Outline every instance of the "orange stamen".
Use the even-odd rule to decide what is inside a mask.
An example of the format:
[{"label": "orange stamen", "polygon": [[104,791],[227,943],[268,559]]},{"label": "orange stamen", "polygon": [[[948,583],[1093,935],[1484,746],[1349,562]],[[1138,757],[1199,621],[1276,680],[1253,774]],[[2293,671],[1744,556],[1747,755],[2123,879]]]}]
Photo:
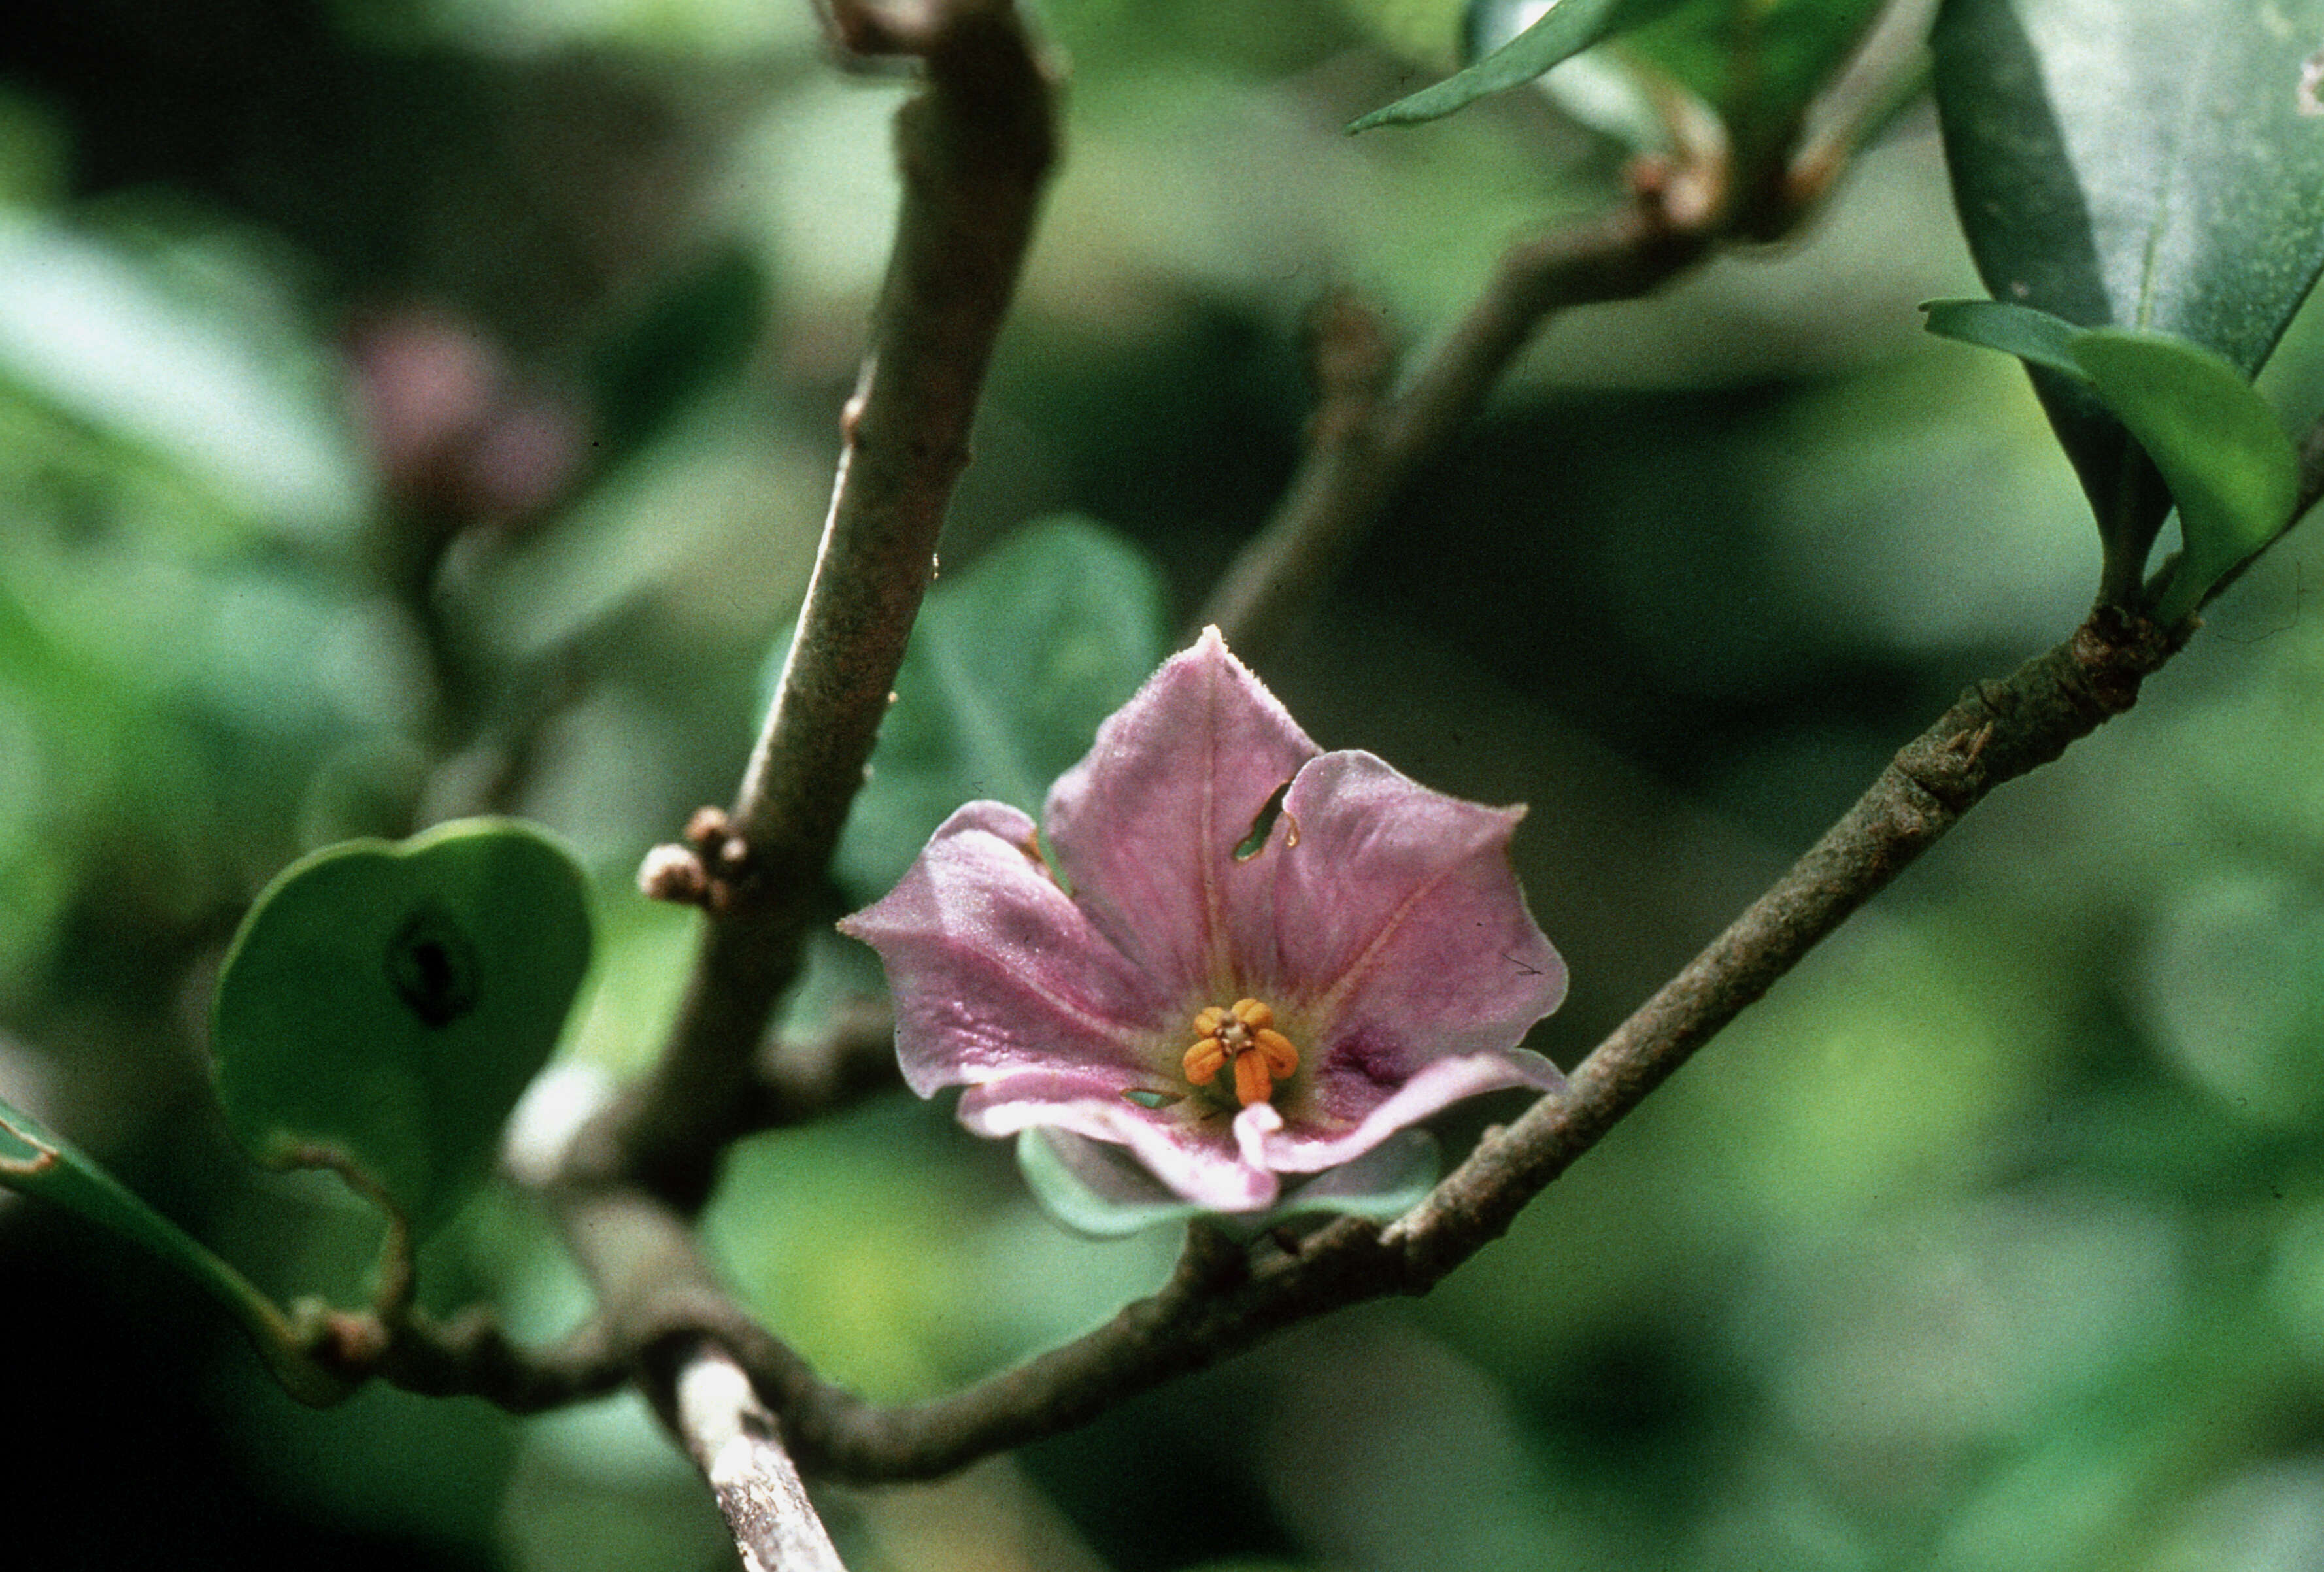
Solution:
[{"label": "orange stamen", "polygon": [[1227,1052],[1216,1036],[1205,1036],[1187,1050],[1183,1061],[1184,1071],[1188,1080],[1197,1086],[1209,1084],[1228,1060]]},{"label": "orange stamen", "polygon": [[1269,1100],[1272,1091],[1272,1082],[1265,1054],[1254,1052],[1245,1052],[1234,1060],[1235,1090],[1240,1102],[1245,1107]]},{"label": "orange stamen", "polygon": [[1299,1063],[1299,1053],[1287,1036],[1273,1028],[1274,1012],[1265,1002],[1245,997],[1230,1007],[1209,1006],[1198,1012],[1190,1023],[1194,1040],[1183,1057],[1183,1068],[1187,1080],[1195,1086],[1211,1085],[1222,1069],[1231,1062],[1235,1092],[1241,1106],[1269,1100],[1276,1082],[1294,1074]]}]

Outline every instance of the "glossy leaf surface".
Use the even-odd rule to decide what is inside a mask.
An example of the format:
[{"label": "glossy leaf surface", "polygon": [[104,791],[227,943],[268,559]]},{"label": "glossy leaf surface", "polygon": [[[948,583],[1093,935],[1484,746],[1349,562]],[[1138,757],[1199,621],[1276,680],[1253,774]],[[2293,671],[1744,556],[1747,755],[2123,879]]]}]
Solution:
[{"label": "glossy leaf surface", "polygon": [[[2324,265],[2324,125],[2306,63],[2324,36],[2324,0],[2287,0],[2248,9],[2200,0],[1949,0],[1935,29],[1936,92],[1958,207],[1974,258],[1995,299],[2047,311],[2080,327],[2126,326],[2172,334],[2213,349],[2248,377],[2264,362]],[[2037,371],[2035,384],[2101,524],[2114,589],[2135,576],[2169,503],[2116,423],[2068,382]]]},{"label": "glossy leaf surface", "polygon": [[322,1143],[344,1152],[383,1185],[422,1230],[444,1219],[488,1170],[500,1130],[515,1100],[551,1053],[589,962],[591,934],[584,878],[566,851],[538,831],[509,821],[475,820],[445,824],[402,843],[358,840],[322,850],[288,869],[255,902],[230,951],[214,1000],[213,1037],[218,1089],[237,1137],[263,1161],[278,1161],[301,1144]]},{"label": "glossy leaf surface", "polygon": [[1936,27],[1937,90],[1964,228],[1992,294],[2052,312],[2082,326],[2120,326],[2171,333],[2213,348],[2248,375],[2258,368],[2324,266],[2324,119],[2306,75],[2308,58],[2324,40],[2324,0],[2285,0],[2248,9],[2202,0],[1950,0]]}]

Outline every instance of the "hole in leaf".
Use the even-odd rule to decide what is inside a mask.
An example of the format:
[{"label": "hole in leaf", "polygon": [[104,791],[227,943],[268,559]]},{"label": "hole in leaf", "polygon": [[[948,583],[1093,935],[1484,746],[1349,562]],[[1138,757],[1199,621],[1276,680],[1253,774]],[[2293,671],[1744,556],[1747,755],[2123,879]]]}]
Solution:
[{"label": "hole in leaf", "polygon": [[1264,847],[1282,810],[1291,783],[1286,780],[1271,794],[1252,823],[1249,834],[1232,849],[1232,856],[1239,861],[1245,861],[1257,855]]},{"label": "hole in leaf", "polygon": [[473,1011],[477,1006],[478,966],[473,946],[448,914],[431,903],[415,911],[390,942],[385,960],[387,979],[396,994],[420,1021],[430,1029],[440,1029]]}]

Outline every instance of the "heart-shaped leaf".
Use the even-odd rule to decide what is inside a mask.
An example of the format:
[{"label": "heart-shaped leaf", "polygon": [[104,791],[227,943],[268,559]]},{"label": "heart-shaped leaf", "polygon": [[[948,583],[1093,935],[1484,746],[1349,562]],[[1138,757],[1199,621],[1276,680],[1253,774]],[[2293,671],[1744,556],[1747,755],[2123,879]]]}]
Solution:
[{"label": "heart-shaped leaf", "polygon": [[[1937,100],[1960,216],[1979,271],[1996,299],[2045,310],[2079,326],[2151,328],[2209,347],[2248,378],[2265,359],[2324,266],[2324,122],[2306,61],[2324,38],[2324,0],[2278,0],[2248,8],[2200,0],[1948,0],[1932,37]],[[2133,589],[2170,498],[2121,428],[2074,381],[2037,369],[2034,382],[2098,516],[2108,555],[2108,599]]]},{"label": "heart-shaped leaf", "polygon": [[519,1095],[550,1054],[589,962],[591,933],[584,878],[568,855],[540,831],[511,821],[475,820],[445,824],[401,844],[363,840],[325,849],[286,869],[254,903],[231,948],[213,1003],[213,1042],[217,1087],[236,1136],[263,1161],[280,1161],[303,1144],[320,1144],[341,1151],[389,1192],[420,1230],[443,1221],[487,1172],[500,1130]]}]

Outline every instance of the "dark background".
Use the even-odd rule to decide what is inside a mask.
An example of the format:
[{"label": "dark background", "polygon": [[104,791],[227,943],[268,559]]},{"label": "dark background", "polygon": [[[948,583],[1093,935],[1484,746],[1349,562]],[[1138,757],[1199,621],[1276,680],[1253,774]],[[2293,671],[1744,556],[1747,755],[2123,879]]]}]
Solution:
[{"label": "dark background", "polygon": [[[805,9],[711,0],[94,3],[42,8],[0,38],[0,1094],[36,1110],[273,1290],[355,1296],[372,1240],[330,1187],[254,1175],[226,1142],[203,1080],[203,1002],[225,942],[254,890],[301,850],[493,805],[548,822],[599,878],[600,963],[567,1054],[625,1071],[650,1052],[685,962],[687,915],[634,896],[637,858],[738,776],[761,662],[802,585],[890,220],[886,119],[902,87],[833,70]],[[2251,575],[2130,717],[1978,814],[1429,1300],[1343,1314],[948,1485],[829,1497],[853,1567],[2302,1567],[2324,1561],[2324,650],[2298,538]],[[1804,240],[1554,326],[1482,421],[1419,479],[1322,608],[1281,633],[1261,673],[1323,745],[1368,747],[1443,790],[1532,805],[1517,850],[1534,909],[1572,967],[1572,1000],[1533,1042],[1569,1066],[1791,858],[1958,689],[2066,636],[2096,581],[2094,532],[2015,368],[1918,333],[1919,299],[1973,291],[1926,111],[1907,111]],[[1513,235],[1616,199],[1616,158],[1526,94],[1421,130],[1344,138],[1338,127],[1438,68],[1451,7],[1375,0],[1052,0],[1046,23],[1073,67],[1067,152],[945,550],[948,570],[1037,516],[1083,512],[1150,552],[1185,616],[1287,479],[1307,407],[1302,321],[1329,288],[1364,290],[1416,341],[1443,326]],[[14,1439],[0,1496],[23,1532],[62,1531],[66,1564],[707,1567],[727,1554],[700,1485],[630,1402],[530,1421],[381,1392],[319,1415],[292,1406],[209,1308],[74,1221],[0,1196],[0,1388]],[[1007,1158],[900,1093],[820,1128],[760,1138],[737,1154],[708,1227],[741,1288],[829,1374],[886,1399],[935,1393],[1090,1324],[1167,1270],[1169,1238],[1085,1244],[1034,1213]],[[433,1247],[431,1295],[493,1294],[530,1337],[577,1317],[581,1292],[535,1218],[495,1198]],[[2269,383],[2294,403],[2318,381],[2304,323]]]}]

